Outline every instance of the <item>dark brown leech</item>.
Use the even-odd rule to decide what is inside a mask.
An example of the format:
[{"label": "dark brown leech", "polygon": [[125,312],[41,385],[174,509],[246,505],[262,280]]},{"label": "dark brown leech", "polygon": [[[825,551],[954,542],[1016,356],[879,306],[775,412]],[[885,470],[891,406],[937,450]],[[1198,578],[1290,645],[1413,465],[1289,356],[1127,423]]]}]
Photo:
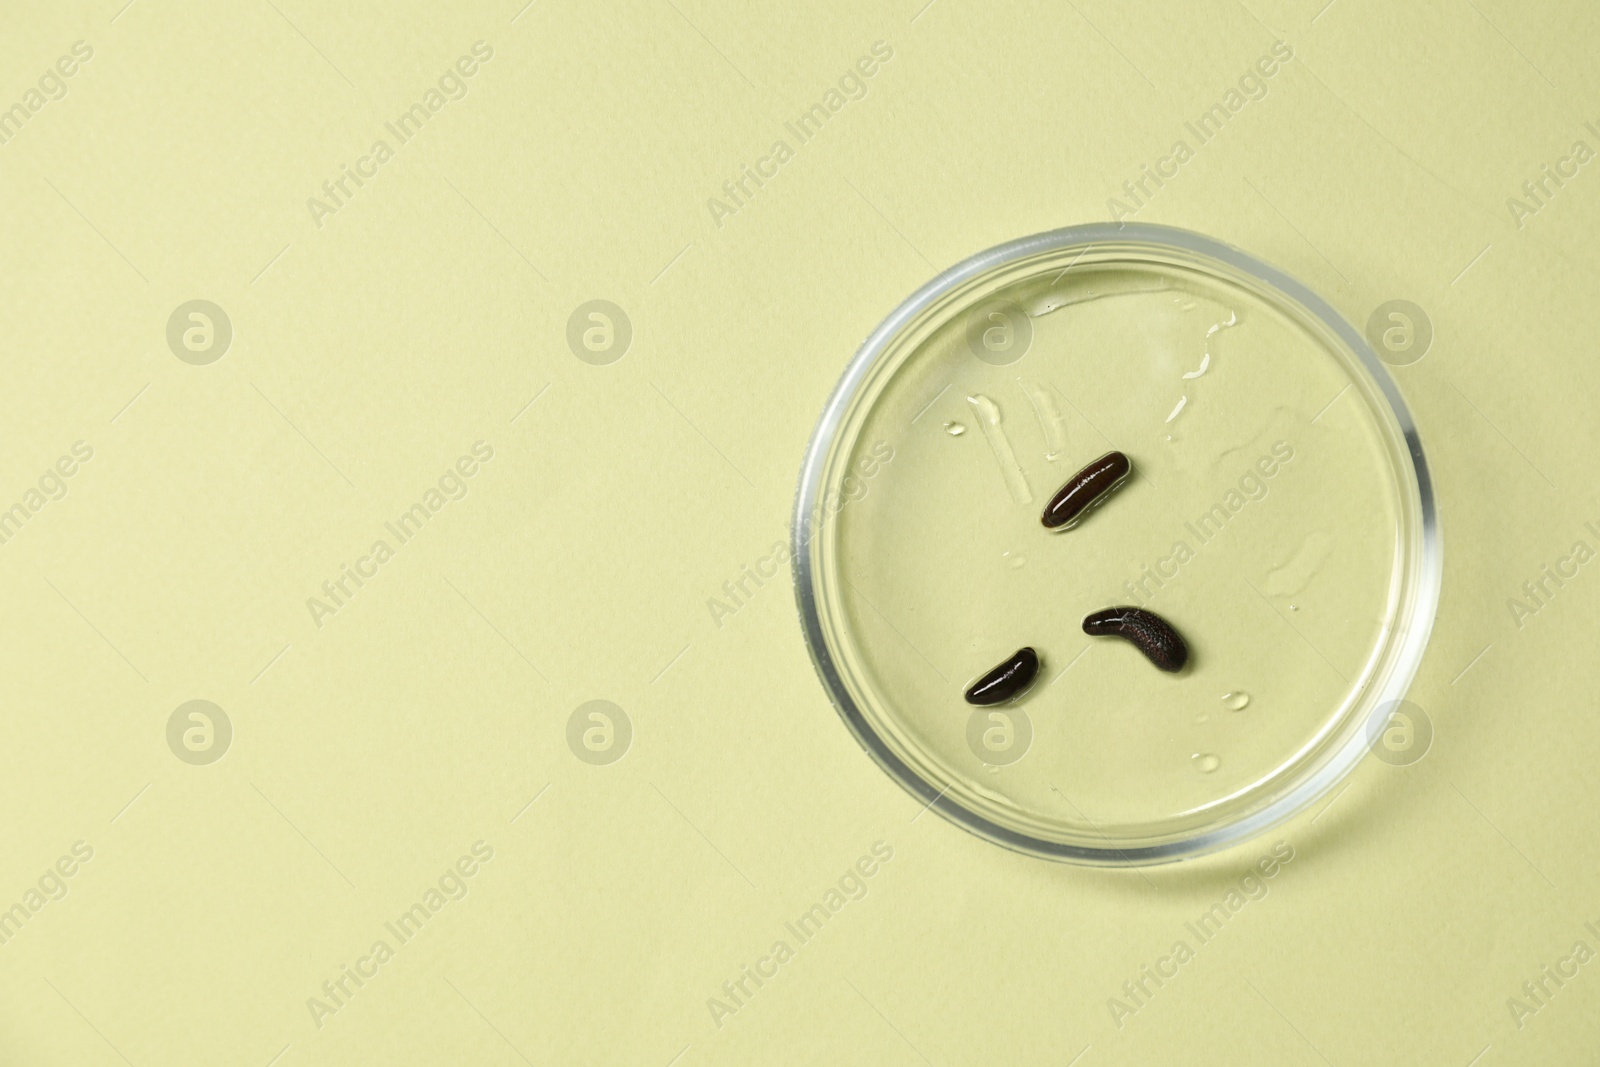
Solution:
[{"label": "dark brown leech", "polygon": [[1110,636],[1121,637],[1135,646],[1156,666],[1163,671],[1176,672],[1183,668],[1188,658],[1188,650],[1185,642],[1168,622],[1153,612],[1134,607],[1120,606],[1105,609],[1091,614],[1084,619],[1082,626],[1085,633],[1094,636]]},{"label": "dark brown leech", "polygon": [[1099,503],[1113,490],[1125,480],[1131,471],[1131,463],[1126,455],[1118,451],[1111,451],[1088,464],[1070,478],[1052,498],[1041,515],[1041,522],[1048,529],[1064,530],[1072,528],[1080,521],[1088,509]]},{"label": "dark brown leech", "polygon": [[981,706],[997,705],[1010,701],[1027,689],[1036,677],[1039,667],[1039,657],[1032,647],[1024,647],[974,682],[965,692],[965,699],[970,704]]}]

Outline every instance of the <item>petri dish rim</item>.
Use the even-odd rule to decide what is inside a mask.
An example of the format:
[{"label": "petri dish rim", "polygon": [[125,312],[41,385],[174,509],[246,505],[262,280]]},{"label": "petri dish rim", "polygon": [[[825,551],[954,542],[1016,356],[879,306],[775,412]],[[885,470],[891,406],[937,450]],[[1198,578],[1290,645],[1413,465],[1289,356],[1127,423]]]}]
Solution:
[{"label": "petri dish rim", "polygon": [[[796,492],[790,549],[797,604],[808,650],[823,686],[848,729],[879,766],[926,807],[976,835],[1006,848],[1038,857],[1095,866],[1153,865],[1199,856],[1257,835],[1292,817],[1326,794],[1357,766],[1386,718],[1388,703],[1404,696],[1420,663],[1436,613],[1442,573],[1442,545],[1434,491],[1418,430],[1401,393],[1363,335],[1314,291],[1286,273],[1230,245],[1185,229],[1146,223],[1094,223],[1048,231],[990,248],[946,269],[907,298],[863,342],[828,399],[808,444]],[[1229,820],[1169,839],[1150,842],[1116,840],[1102,833],[1103,843],[1091,845],[1049,840],[998,823],[949,796],[954,783],[940,787],[913,769],[873,727],[843,678],[821,616],[813,516],[819,514],[830,466],[854,400],[904,335],[944,301],[976,281],[1028,259],[1083,248],[1079,258],[1100,244],[1145,249],[1156,257],[1175,256],[1189,266],[1218,265],[1222,279],[1238,273],[1333,336],[1365,375],[1369,405],[1376,394],[1393,420],[1411,476],[1400,489],[1411,521],[1401,523],[1409,543],[1398,546],[1412,566],[1411,588],[1388,671],[1375,692],[1363,695],[1367,714],[1345,725],[1344,739],[1296,777]]]}]

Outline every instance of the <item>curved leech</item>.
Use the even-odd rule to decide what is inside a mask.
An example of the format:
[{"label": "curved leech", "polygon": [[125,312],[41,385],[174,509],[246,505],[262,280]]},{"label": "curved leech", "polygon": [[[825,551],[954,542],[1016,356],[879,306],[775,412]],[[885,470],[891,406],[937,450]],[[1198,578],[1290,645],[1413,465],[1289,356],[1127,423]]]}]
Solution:
[{"label": "curved leech", "polygon": [[1155,613],[1136,607],[1121,606],[1104,609],[1091,614],[1083,620],[1082,628],[1085,633],[1092,636],[1116,636],[1128,641],[1141,651],[1157,668],[1169,672],[1179,672],[1187,662],[1188,652],[1187,645],[1171,624]]},{"label": "curved leech", "polygon": [[1005,703],[1017,697],[1031,685],[1039,670],[1039,657],[1033,648],[1025,646],[976,680],[965,692],[964,697],[969,704],[987,706]]}]

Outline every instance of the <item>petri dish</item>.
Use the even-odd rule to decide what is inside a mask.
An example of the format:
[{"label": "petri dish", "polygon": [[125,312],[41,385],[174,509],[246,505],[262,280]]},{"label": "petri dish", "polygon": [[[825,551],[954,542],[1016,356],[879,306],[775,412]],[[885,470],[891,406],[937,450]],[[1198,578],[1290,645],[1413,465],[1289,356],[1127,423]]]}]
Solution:
[{"label": "petri dish", "polygon": [[[821,682],[848,728],[877,763],[929,808],[989,841],[1036,856],[1096,865],[1155,864],[1199,855],[1263,832],[1322,797],[1366,755],[1413,678],[1432,627],[1441,579],[1441,539],[1423,447],[1402,396],[1363,336],[1303,283],[1224,243],[1177,228],[1127,223],[1077,226],[1016,240],[972,257],[935,277],[885,319],[858,350],[820,416],[803,463],[793,518],[792,561],[802,628]],[[1086,614],[1129,604],[1169,619],[1192,650],[1182,672],[1157,671],[1131,643],[1083,634]],[[1130,457],[1134,473],[1071,530],[1051,532],[1039,520],[1047,500],[1081,467],[1114,448]],[[1042,660],[1033,686],[1006,705],[973,708],[962,697],[968,684],[1026,645]]]}]

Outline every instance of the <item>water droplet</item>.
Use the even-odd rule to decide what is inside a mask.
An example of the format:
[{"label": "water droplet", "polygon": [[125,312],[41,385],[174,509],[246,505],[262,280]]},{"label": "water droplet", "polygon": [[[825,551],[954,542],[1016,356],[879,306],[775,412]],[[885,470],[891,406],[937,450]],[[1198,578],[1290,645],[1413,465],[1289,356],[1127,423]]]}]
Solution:
[{"label": "water droplet", "polygon": [[945,432],[951,436],[960,436],[966,432],[966,428],[962,423],[951,421],[946,421],[944,425]]},{"label": "water droplet", "polygon": [[1217,770],[1220,765],[1220,758],[1214,753],[1194,753],[1191,757],[1196,769],[1203,773],[1208,774]]},{"label": "water droplet", "polygon": [[1289,597],[1305,591],[1320,573],[1324,563],[1332,553],[1334,544],[1332,536],[1315,531],[1306,538],[1287,559],[1269,569],[1261,582],[1261,590],[1269,597]]},{"label": "water droplet", "polygon": [[1297,612],[1300,610],[1298,606],[1290,603],[1289,608],[1290,612]]},{"label": "water droplet", "polygon": [[1046,459],[1052,460],[1067,448],[1066,435],[1062,417],[1048,392],[1039,385],[1018,377],[1018,382],[1029,400],[1046,442]]},{"label": "water droplet", "polygon": [[1003,417],[999,405],[983,393],[966,397],[978,420],[978,424],[993,452],[1003,478],[1016,503],[1029,505],[1033,500],[1031,489],[1003,426]]},{"label": "water droplet", "polygon": [[1007,550],[1002,553],[1003,558],[1007,561],[1012,569],[1019,569],[1026,564],[1027,558],[1023,555]]},{"label": "water droplet", "polygon": [[1242,711],[1247,707],[1251,699],[1248,693],[1241,691],[1233,691],[1223,695],[1222,700],[1224,706],[1233,711]]}]

